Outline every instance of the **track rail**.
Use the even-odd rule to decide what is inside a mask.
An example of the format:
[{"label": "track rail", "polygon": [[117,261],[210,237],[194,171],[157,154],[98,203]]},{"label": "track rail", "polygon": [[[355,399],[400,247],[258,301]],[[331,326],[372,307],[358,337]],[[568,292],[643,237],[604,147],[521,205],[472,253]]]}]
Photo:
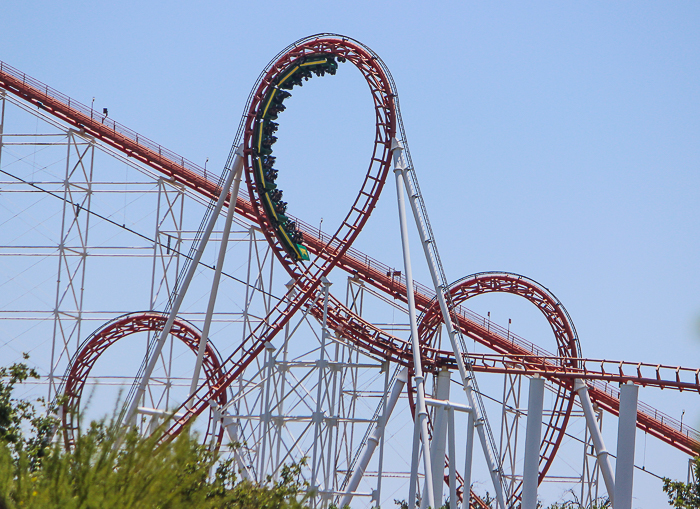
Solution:
[{"label": "track rail", "polygon": [[[360,43],[346,38],[324,37],[311,37],[300,41],[269,65],[261,76],[248,102],[248,109],[243,121],[243,139],[246,179],[254,215],[274,253],[294,282],[286,294],[225,361],[226,368],[212,388],[201,385],[189,404],[180,408],[186,415],[173,423],[164,435],[163,440],[179,434],[190,421],[209,406],[208,401],[215,398],[230,385],[282,329],[295,313],[305,306],[310,306],[314,315],[319,309],[320,288],[324,277],[333,269],[360,233],[378,200],[391,164],[391,143],[396,131],[395,95],[384,71],[371,51]],[[366,175],[356,199],[338,229],[319,250],[324,256],[317,255],[307,264],[300,263],[284,246],[275,231],[276,226],[262,204],[262,193],[256,183],[256,171],[260,170],[261,160],[255,134],[262,132],[262,123],[282,76],[286,76],[309,56],[328,55],[352,63],[361,73],[367,82],[373,98],[376,124],[374,147]],[[353,314],[338,301],[333,299],[333,308]]]},{"label": "track rail", "polygon": [[[632,381],[639,384],[683,390],[699,390],[698,370],[669,366],[580,359],[582,369],[561,368],[561,360],[535,345],[513,335],[463,308],[459,308],[460,325],[467,336],[501,354],[502,362],[493,357],[482,356],[484,366],[474,363],[475,371],[502,372],[507,369],[526,374],[539,373],[551,380],[569,380],[577,377],[592,381],[591,397],[603,408],[615,414],[619,401],[611,387],[597,385],[606,382]],[[68,124],[185,186],[193,192],[206,198],[215,198],[221,192],[218,183],[209,179],[201,167],[12,67],[0,61],[0,87]],[[326,261],[335,258],[337,266],[396,299],[405,302],[405,280],[392,268],[348,246],[341,254],[335,239],[295,218],[300,230],[304,232],[305,243],[313,254]],[[377,330],[363,330],[364,324],[350,321],[338,301],[336,330],[357,341],[367,352],[405,365],[410,357],[410,345]],[[700,448],[698,433],[685,425],[681,427],[673,425],[673,420],[652,409],[639,409],[638,426],[684,452],[695,455]],[[235,204],[237,213],[255,223],[259,222],[259,211],[243,192]],[[426,369],[437,369],[442,365],[454,365],[451,352],[426,352]],[[433,291],[416,283],[416,306],[423,312],[433,299]],[[654,376],[629,372],[639,368],[644,373],[654,370]],[[595,370],[591,367],[599,361],[601,370]],[[506,358],[511,365],[504,368]]]},{"label": "track rail", "polygon": [[[82,343],[67,369],[64,382],[58,392],[63,396],[61,403],[61,415],[63,426],[64,442],[68,448],[75,446],[75,437],[80,425],[80,404],[84,388],[91,370],[97,360],[108,347],[120,340],[133,334],[161,330],[168,316],[159,312],[146,311],[126,314],[118,317],[105,324],[94,332]],[[181,341],[196,355],[201,337],[201,332],[189,322],[178,318],[173,324],[171,336]],[[202,366],[207,381],[214,380],[221,369],[220,355],[209,342],[206,348]],[[216,434],[217,444],[223,439],[223,428],[219,430],[207,429],[207,435]],[[223,392],[215,402],[220,406],[227,404],[227,393]]]},{"label": "track rail", "polygon": [[[522,297],[537,307],[547,320],[555,336],[561,363],[566,366],[577,366],[580,355],[580,344],[573,322],[565,308],[551,292],[533,280],[517,274],[490,272],[467,276],[449,287],[448,292],[453,306],[459,305],[476,296],[491,293],[508,293]],[[550,415],[542,435],[539,464],[539,481],[543,480],[550,467],[559,448],[575,402],[575,397],[571,383],[560,383],[555,385],[555,398]],[[436,298],[423,314],[419,326],[419,333],[422,344],[435,344],[443,319],[441,311]],[[515,498],[520,500],[522,483],[518,483],[513,492]],[[456,314],[456,327],[461,330],[460,315]]]}]

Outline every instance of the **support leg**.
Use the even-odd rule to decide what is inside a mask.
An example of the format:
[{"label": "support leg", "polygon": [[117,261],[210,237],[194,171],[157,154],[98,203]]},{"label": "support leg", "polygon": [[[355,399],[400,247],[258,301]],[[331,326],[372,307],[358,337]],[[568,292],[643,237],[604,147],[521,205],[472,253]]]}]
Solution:
[{"label": "support leg", "polygon": [[544,379],[538,377],[530,379],[526,436],[523,472],[523,482],[522,509],[537,509],[537,494],[539,470],[539,451],[541,435],[544,389]]},{"label": "support leg", "polygon": [[463,354],[467,353],[463,339],[454,326],[446,295],[449,297],[449,288],[440,264],[439,257],[433,236],[428,222],[424,204],[415,180],[409,178],[408,170],[401,155],[403,148],[398,140],[393,139],[392,144],[395,172],[400,171],[407,192],[418,231],[441,311],[455,357],[458,369],[469,404],[476,413],[475,423],[477,427],[477,431],[489,469],[498,505],[501,509],[505,509],[505,499],[501,465],[498,460],[496,447],[473,371],[464,361]]},{"label": "support leg", "polygon": [[463,494],[464,498],[463,507],[465,509],[469,509],[469,504],[471,489],[471,483],[472,461],[473,455],[474,433],[475,422],[474,415],[474,410],[468,413],[468,420],[466,432],[467,435],[466,440],[465,465],[463,477]]},{"label": "support leg", "polygon": [[385,426],[391,414],[408,379],[408,371],[406,367],[398,376],[393,387],[387,403],[386,415],[378,424],[369,438],[364,452],[353,473],[339,506],[341,508],[349,505],[352,500],[353,494],[357,489],[367,467],[384,431]]},{"label": "support leg", "polygon": [[[431,449],[431,463],[433,470],[433,479],[434,501],[432,507],[441,507],[444,481],[444,462],[446,445],[447,411],[444,407],[435,407],[435,421]],[[435,399],[446,401],[450,399],[450,371],[446,370],[438,372]]]},{"label": "support leg", "polygon": [[456,463],[455,429],[454,410],[455,409],[451,408],[448,411],[448,444],[449,466],[449,484],[450,496],[449,494],[450,509],[457,509]]},{"label": "support leg", "polygon": [[637,413],[638,391],[638,386],[628,382],[620,387],[620,401],[618,426],[617,453],[615,476],[615,486],[614,509],[631,509],[632,504],[633,479]]},{"label": "support leg", "polygon": [[608,452],[605,447],[600,429],[598,427],[593,408],[585,382],[577,379],[574,384],[574,387],[579,396],[586,421],[596,452],[598,464],[601,470],[609,497],[612,505],[616,507],[614,502],[615,488],[615,481]]},{"label": "support leg", "polygon": [[[409,245],[402,180],[402,167],[397,165],[400,161],[399,155],[395,150],[394,157],[397,197],[406,283],[413,355],[416,391],[417,395],[416,414],[415,418],[417,423],[414,433],[419,433],[422,440],[424,466],[425,484],[422,496],[430,501],[434,500],[432,471],[430,457],[428,427],[423,374],[422,369],[421,353],[418,332]],[[417,481],[417,471],[414,477],[412,467],[411,485],[414,486]],[[414,436],[414,448],[417,441],[419,436]],[[409,507],[415,500],[409,499]]]},{"label": "support leg", "polygon": [[169,316],[144,371],[135,394],[125,415],[125,423],[130,424],[136,415],[139,400],[145,392],[163,346],[168,336],[187,291],[190,283],[197,269],[203,253],[217,219],[227,197],[234,176],[239,165],[243,165],[243,150],[241,145],[237,150],[233,169],[229,173],[202,237],[190,265],[181,287],[176,296]]},{"label": "support leg", "polygon": [[190,397],[195,393],[198,386],[200,373],[208,341],[211,323],[212,319],[224,262],[237,199],[240,186],[243,167],[243,160],[240,158],[234,170],[234,182],[226,218],[213,280],[201,338],[198,348],[198,352],[190,389]]}]

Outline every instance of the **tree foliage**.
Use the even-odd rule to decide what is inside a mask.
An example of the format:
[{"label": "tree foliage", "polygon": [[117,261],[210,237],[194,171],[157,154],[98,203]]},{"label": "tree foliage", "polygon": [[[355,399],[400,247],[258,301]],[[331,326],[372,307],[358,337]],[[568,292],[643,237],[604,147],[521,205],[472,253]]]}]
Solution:
[{"label": "tree foliage", "polygon": [[695,458],[693,469],[694,467],[695,480],[690,483],[684,483],[680,481],[673,481],[668,478],[663,478],[663,490],[668,496],[670,505],[675,508],[700,508],[700,458]]},{"label": "tree foliage", "polygon": [[39,414],[32,403],[13,397],[13,390],[20,384],[39,375],[22,362],[0,370],[0,509],[191,509],[302,509],[306,500],[302,495],[307,486],[301,480],[301,465],[284,466],[277,482],[269,478],[265,484],[257,484],[239,478],[231,460],[219,461],[207,447],[199,444],[196,437],[184,432],[172,442],[157,448],[157,438],[143,438],[134,430],[126,432],[115,423],[95,422],[78,434],[73,449],[66,451],[58,441],[51,443],[52,429],[57,420]]},{"label": "tree foliage", "polygon": [[[35,369],[29,367],[25,362],[15,363],[8,367],[0,367],[0,442],[4,442],[15,457],[23,450],[33,466],[44,455],[57,420],[45,413],[38,412],[34,403],[38,403],[45,410],[44,400],[40,398],[34,402],[22,399],[17,399],[13,395],[17,385],[32,379],[40,379]],[[26,361],[29,356],[25,353],[23,357]]]}]

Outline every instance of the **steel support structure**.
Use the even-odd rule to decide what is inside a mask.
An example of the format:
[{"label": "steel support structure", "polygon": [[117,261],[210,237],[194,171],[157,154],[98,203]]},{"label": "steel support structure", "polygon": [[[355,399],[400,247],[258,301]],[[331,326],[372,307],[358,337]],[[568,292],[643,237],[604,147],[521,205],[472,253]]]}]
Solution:
[{"label": "steel support structure", "polygon": [[67,133],[67,147],[65,177],[63,188],[63,206],[60,239],[58,247],[58,264],[54,312],[53,336],[49,377],[49,401],[55,396],[58,385],[56,376],[65,367],[81,341],[81,329],[83,318],[83,305],[90,222],[95,147],[93,139],[70,128]]},{"label": "steel support structure", "polygon": [[[380,427],[384,398],[379,398],[374,418],[354,417],[357,399],[366,397],[358,385],[367,381],[357,380],[363,372],[380,373],[387,369],[383,364],[359,360],[356,351],[342,339],[329,334],[324,341],[322,323],[320,335],[313,332],[315,321],[308,312],[286,330],[283,344],[277,347],[269,344],[266,350],[263,364],[256,375],[246,376],[228,409],[229,420],[239,422],[240,436],[245,437],[245,442],[238,451],[251,459],[253,479],[263,482],[269,476],[276,478],[284,466],[305,457],[308,461],[303,470],[304,478],[310,483],[311,502],[314,506],[325,507],[342,495],[371,497],[373,492],[359,492],[357,484],[352,490],[342,489],[342,482],[360,445],[355,443],[360,437],[357,427],[375,426],[375,430]],[[319,358],[309,358],[310,353]]]},{"label": "steel support structure", "polygon": [[516,473],[519,432],[519,420],[522,415],[521,404],[522,375],[508,373],[503,376],[503,388],[500,437],[499,441],[500,461],[504,471],[503,478],[505,491],[507,500],[512,499],[516,488],[517,478]]},{"label": "steel support structure", "polygon": [[[157,182],[157,198],[153,250],[153,258],[149,304],[149,310],[154,311],[166,308],[179,271],[183,244],[184,190],[181,185],[159,178]],[[172,352],[174,338],[170,337],[169,356],[161,352],[159,356],[165,379],[159,381],[163,391],[156,391],[152,388],[141,397],[141,405],[167,411],[171,405],[171,391],[173,384]],[[142,434],[156,428],[163,421],[163,416],[152,414],[147,429],[144,424],[149,415],[138,412],[145,417],[140,424]],[[157,331],[153,331],[148,334],[146,347],[147,349]]]},{"label": "steel support structure", "polygon": [[522,509],[536,509],[538,504],[537,493],[539,471],[538,467],[539,463],[539,452],[541,435],[543,404],[545,380],[539,377],[532,377],[529,382],[529,389],[527,423],[523,470]]},{"label": "steel support structure", "polygon": [[[395,380],[391,389],[391,393],[386,401],[382,417],[375,427],[364,447],[361,458],[355,467],[347,487],[340,502],[339,507],[344,507],[350,505],[353,496],[357,489],[371,459],[377,447],[383,439],[386,424],[392,413],[408,379],[408,371],[405,367]],[[382,477],[378,475],[378,480]]]},{"label": "steel support structure", "polygon": [[[498,505],[502,509],[506,509],[502,467],[498,461],[495,443],[473,370],[464,361],[463,355],[467,353],[466,345],[460,333],[454,326],[453,317],[456,313],[451,299],[449,286],[442,269],[437,247],[427,215],[426,209],[410,159],[407,153],[408,164],[404,163],[403,145],[396,138],[392,142],[392,148],[400,163],[398,167],[409,199],[433,284],[436,299],[439,306],[443,322],[446,328],[462,384],[470,406],[477,412],[475,423],[482,448],[489,470]],[[407,277],[407,287],[413,284]]]},{"label": "steel support structure", "polygon": [[469,412],[468,416],[466,432],[465,459],[465,463],[463,477],[463,489],[464,503],[463,507],[467,509],[471,500],[472,474],[473,453],[474,445],[474,439],[475,421],[474,412]]},{"label": "steel support structure", "polygon": [[424,474],[424,488],[422,498],[422,505],[426,504],[438,507],[434,503],[434,491],[430,452],[428,425],[428,416],[425,401],[425,390],[421,356],[421,347],[418,332],[414,293],[412,272],[407,225],[405,207],[404,191],[402,183],[402,172],[405,168],[401,156],[401,148],[395,145],[393,154],[400,228],[409,314],[409,321],[411,329],[414,381],[417,396],[411,467],[411,484],[409,492],[409,504],[412,504],[416,497],[415,491],[418,481],[418,467],[419,447],[422,442],[422,447]]},{"label": "steel support structure", "polygon": [[224,204],[228,196],[235,173],[236,164],[241,164],[242,155],[242,147],[238,147],[236,163],[234,163],[234,169],[229,169],[226,179],[219,196],[214,206],[207,225],[201,238],[181,285],[176,289],[168,319],[159,335],[157,342],[153,351],[149,352],[150,357],[138,381],[138,386],[135,393],[131,395],[131,401],[127,401],[129,405],[125,413],[124,423],[132,423],[135,416],[139,401],[146,392],[149,381],[174,321],[179,311],[193,277],[198,268],[203,253]]},{"label": "steel support structure", "polygon": [[[221,237],[218,257],[216,264],[202,332],[202,340],[199,345],[198,352],[190,388],[190,397],[195,392],[198,385],[203,359],[209,339],[210,330],[219,287],[227,250],[235,210],[235,206],[229,206],[227,209],[223,232]],[[231,172],[233,176],[233,186],[230,203],[235,203],[238,197],[240,186],[243,167],[243,159],[239,156]],[[227,189],[223,188],[222,193],[227,193]]]},{"label": "steel support structure", "polygon": [[[447,431],[449,418],[448,409],[442,406],[436,406],[433,411],[433,428],[431,448],[431,464],[433,471],[434,507],[441,507],[443,503],[442,499],[444,482],[444,460],[446,452],[447,442]],[[449,401],[450,397],[451,371],[443,369],[434,376],[435,386],[433,393],[435,399]],[[455,461],[454,456],[449,456],[450,460],[450,465],[454,465]]]},{"label": "steel support structure", "polygon": [[604,481],[610,500],[614,508],[615,480],[609,455],[604,443],[601,430],[596,419],[595,414],[586,383],[580,380],[576,380],[574,387],[579,397],[586,421],[588,432],[590,433],[596,453],[597,463],[603,475]]},{"label": "steel support structure", "polygon": [[[383,428],[379,438],[379,462],[376,493],[380,491],[383,463],[381,459],[386,419],[391,397],[388,390],[389,384],[390,362],[405,362],[400,349],[380,351],[382,341],[376,341],[369,350],[360,330],[352,339],[344,337],[337,326],[339,313],[327,321],[335,320],[336,329],[330,335],[326,317],[319,319],[318,297],[309,292],[310,299],[294,311],[305,315],[295,322],[287,322],[281,327],[280,342],[265,342],[264,354],[248,365],[244,374],[231,387],[239,389],[236,401],[224,408],[215,408],[216,418],[224,423],[232,442],[240,440],[241,444],[234,446],[239,458],[238,462],[253,478],[262,479],[270,472],[277,476],[280,466],[290,459],[309,455],[312,463],[307,479],[318,480],[319,491],[327,498],[318,502],[322,505],[333,496],[345,495],[348,491],[345,485],[341,490],[337,475],[349,479],[353,459],[366,449],[356,447],[356,435],[363,426],[369,437],[360,442],[364,447],[376,438],[376,429]],[[562,355],[543,354],[541,350],[510,342],[491,330],[481,331],[475,326],[471,315],[465,318],[454,309],[442,271],[420,192],[417,187],[409,156],[402,173],[428,262],[437,296],[440,312],[444,316],[454,355],[426,347],[431,368],[437,371],[445,366],[458,369],[470,401],[474,401],[474,395],[469,393],[474,370],[479,369],[514,376],[538,374],[564,388],[576,377],[605,382],[624,382],[633,378],[639,382],[682,389],[696,389],[700,384],[697,380],[697,371],[680,369],[665,378],[659,375],[660,366],[656,366],[656,377],[642,374],[642,370],[653,370],[653,366],[619,362],[619,371],[602,369],[604,361],[600,361],[600,372],[586,368],[587,359],[578,359],[574,362]],[[58,112],[60,120],[76,126],[73,135],[84,141],[83,132],[88,132],[112,148],[110,154],[114,155],[120,150],[141,162],[141,170],[152,177],[155,171],[168,175],[168,182],[175,182],[188,189],[189,196],[215,197],[219,190],[216,183],[196,172],[196,166],[154,145],[148,140],[140,143],[138,135],[109,120],[110,125],[94,121],[91,110],[86,118],[78,103],[74,118],[70,99],[59,95],[31,79],[15,73],[15,80],[10,84],[0,62],[0,78],[6,89],[28,101],[38,117],[45,119],[52,112]],[[587,413],[584,403],[584,411],[598,458],[602,465],[610,464],[602,440],[594,440],[600,425],[591,425],[592,401],[600,401],[606,411],[621,413],[621,425],[634,417],[638,426],[684,451],[691,451],[695,435],[683,424],[679,427],[641,406],[636,412],[628,411],[612,392],[608,395],[600,386],[578,381],[582,402],[586,399],[591,411]],[[242,339],[247,339],[282,298],[292,299],[293,295],[285,295],[273,283],[272,270],[273,264],[264,258],[271,253],[269,247],[263,249],[262,264],[268,263],[270,268],[269,280],[260,268],[260,260],[255,261],[252,253],[259,253],[259,239],[254,239],[260,223],[250,223],[248,272],[245,301],[241,307]],[[352,284],[359,293],[351,299],[356,303],[347,306],[360,318],[365,289],[359,287],[361,281],[375,287],[374,291],[385,292],[388,300],[398,298],[398,305],[409,300],[408,289],[414,289],[414,282],[409,278],[402,297],[400,278],[396,282],[394,275],[384,277],[384,266],[355,251],[343,251],[333,263],[351,273],[354,280]],[[75,304],[71,307],[66,300],[61,300],[62,310],[70,313],[63,316],[70,345],[77,344],[87,334],[79,328],[85,318],[84,287],[80,282],[85,280],[85,266],[76,261],[71,267],[61,261],[66,254],[58,254],[59,264],[59,278],[55,313],[59,306],[59,294],[71,296],[63,292],[69,284],[75,288]],[[493,439],[484,430],[482,406],[478,401],[473,405],[475,416],[470,412],[467,433],[467,460],[464,476],[467,489],[471,481],[471,449],[474,427],[479,431],[479,437],[491,469],[492,480],[498,491],[499,462],[494,459]],[[359,379],[362,370],[379,371],[378,379],[384,378],[382,390],[377,391],[381,400],[373,417],[361,418],[355,414],[362,385]],[[469,323],[461,332],[488,346],[498,346],[497,352],[506,352],[508,363],[495,368],[486,362],[480,366],[473,364],[481,361],[476,357],[465,357],[466,349],[459,344],[459,332],[453,326]],[[78,201],[64,200],[63,221],[70,217],[71,213],[82,221],[91,213],[91,203],[79,200],[90,196],[92,191],[86,184],[82,190],[75,189]],[[303,340],[313,337],[328,348],[325,357],[329,364],[319,363],[315,355],[320,355],[318,348],[308,350],[305,355],[291,350],[295,345],[293,338],[303,336]],[[309,236],[309,245],[316,256],[330,260],[339,250],[325,243],[331,236],[322,236],[320,230],[317,237]],[[172,287],[166,277],[158,278],[153,270],[150,308],[157,308],[158,295],[168,295]],[[415,309],[423,310],[428,307],[432,296],[422,287],[415,285],[414,298],[416,302],[411,316],[415,316]],[[236,208],[248,221],[257,221],[249,203],[245,197],[237,201]],[[163,409],[155,405],[149,406],[143,405],[140,413],[156,418],[163,417]],[[0,120],[0,158],[6,136],[4,117],[5,97],[2,91],[3,116]],[[252,457],[254,447],[262,445],[261,436],[269,436],[265,455]],[[162,271],[166,273],[177,267],[178,258],[171,264],[167,246]],[[450,474],[451,506],[454,502],[455,474],[451,461]],[[313,444],[327,432],[332,437],[310,454]],[[63,241],[74,226],[69,223],[61,232],[59,244],[70,245]],[[155,245],[163,248],[169,238],[161,236],[157,228]],[[322,391],[336,401],[326,400],[319,406],[318,391],[322,385]],[[454,431],[453,414],[447,408],[447,429]],[[53,343],[56,351],[64,349],[66,344],[63,337]],[[86,257],[89,250],[87,242],[87,224],[79,231],[84,231],[86,239],[82,246]],[[371,352],[371,362],[360,358],[360,350]],[[448,432],[448,450],[451,459],[455,448]],[[123,153],[120,162],[133,165]],[[355,490],[354,495],[371,497],[371,493],[360,493]],[[321,337],[314,333],[318,326],[321,321]],[[68,153],[68,160],[74,163],[76,155]],[[190,311],[198,316],[197,320],[201,322],[203,313]],[[332,431],[334,425],[338,428],[345,427],[343,432]],[[55,377],[54,362],[52,358],[51,373]],[[404,137],[402,125],[397,136]],[[73,207],[74,211],[66,210],[66,203]],[[565,424],[556,430],[562,434]],[[260,298],[253,306],[254,295]],[[627,439],[631,435],[626,423]],[[614,493],[608,485],[611,499]],[[157,288],[163,288],[166,292],[160,293]],[[373,501],[378,501],[380,497],[376,494]],[[498,503],[503,506],[503,495]],[[372,475],[371,471],[365,470],[366,475]],[[167,384],[171,380],[167,372]],[[435,489],[435,501],[439,497]],[[54,324],[59,319],[54,315]],[[83,160],[88,156],[77,156]],[[327,295],[325,301],[333,299]],[[418,335],[412,333],[414,341]],[[414,354],[420,349],[414,347]],[[629,374],[636,369],[637,374]],[[300,327],[306,328],[303,334]]]},{"label": "steel support structure", "polygon": [[[592,440],[592,435],[586,425],[584,433],[583,446],[583,461],[581,473],[581,481],[580,502],[585,507],[590,507],[599,500],[599,490],[598,486],[600,474],[600,467],[596,458],[595,447]],[[603,425],[603,412],[593,404],[593,410],[595,414],[597,423],[597,428],[602,431]]]},{"label": "steel support structure", "polygon": [[[462,479],[464,486],[470,485],[472,451],[473,447],[473,433],[474,429],[473,416],[474,412],[472,407],[443,399],[426,398],[426,404],[434,409],[436,414],[443,412],[445,424],[443,431],[446,435],[442,442],[447,444],[447,458],[449,465],[448,469],[449,499],[450,509],[457,509],[457,476],[456,463],[457,459],[456,450],[456,432],[454,416],[455,411],[468,414],[465,450],[466,463],[465,468],[466,477]],[[464,491],[464,508],[468,508],[471,498],[471,491]],[[441,451],[444,459],[445,445],[438,445],[439,449],[434,450],[435,456]],[[434,445],[439,443],[441,437],[433,437]],[[443,375],[443,382],[450,379],[447,375]],[[440,481],[441,485],[445,479],[441,477]],[[440,505],[435,507],[443,507],[442,501]],[[444,394],[446,390],[440,391]]]},{"label": "steel support structure", "polygon": [[150,310],[165,309],[171,296],[180,267],[183,244],[183,226],[185,195],[183,185],[161,177],[157,179],[158,196],[156,207],[156,216],[153,247],[153,263],[150,296]]},{"label": "steel support structure", "polygon": [[618,424],[617,451],[615,474],[615,495],[613,503],[613,509],[632,509],[634,466],[637,410],[639,387],[631,382],[620,386],[620,407]]}]

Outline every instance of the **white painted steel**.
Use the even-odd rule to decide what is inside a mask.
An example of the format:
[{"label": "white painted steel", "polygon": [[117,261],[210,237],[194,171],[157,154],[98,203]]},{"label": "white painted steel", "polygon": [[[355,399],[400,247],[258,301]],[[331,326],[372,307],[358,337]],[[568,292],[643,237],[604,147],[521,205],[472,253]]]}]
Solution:
[{"label": "white painted steel", "polygon": [[537,494],[539,470],[539,452],[541,436],[544,390],[544,379],[537,377],[532,377],[529,382],[528,412],[527,417],[525,448],[524,454],[523,475],[522,509],[537,509]]},{"label": "white painted steel", "polygon": [[[418,468],[420,445],[420,422],[418,418],[414,416],[414,421],[412,443],[411,466],[409,481],[409,490],[408,501],[414,501],[409,503],[409,507],[414,507],[415,505],[418,479]],[[415,378],[414,379],[414,383],[416,383]]]},{"label": "white painted steel", "polygon": [[630,382],[620,386],[620,396],[618,430],[617,447],[617,455],[615,475],[615,486],[614,509],[632,509],[632,503],[635,445],[638,395],[638,386]]},{"label": "white painted steel", "polygon": [[57,394],[58,389],[56,370],[62,361],[72,357],[70,345],[80,343],[82,335],[84,292],[90,230],[91,205],[93,193],[93,181],[95,146],[94,139],[70,127],[66,132],[66,167],[63,183],[63,199],[60,240],[57,247],[58,255],[58,264],[53,325],[53,336],[49,376],[49,401]]},{"label": "white painted steel", "polygon": [[354,493],[357,489],[376,448],[383,434],[386,423],[391,415],[402,392],[408,379],[408,368],[404,368],[397,377],[391,391],[387,404],[385,417],[380,421],[369,438],[362,456],[355,469],[346,489],[339,506],[342,508],[350,504]]},{"label": "white painted steel", "polygon": [[320,356],[317,362],[318,368],[317,390],[316,397],[316,404],[313,421],[314,421],[314,440],[312,460],[312,472],[311,489],[314,490],[318,487],[318,468],[319,464],[318,451],[324,415],[321,407],[322,401],[322,392],[324,387],[323,380],[324,382],[325,369],[328,364],[325,357],[326,353],[326,342],[328,338],[328,331],[327,324],[329,293],[330,287],[332,283],[324,277],[322,278],[323,292],[323,311]]},{"label": "white painted steel", "polygon": [[456,469],[455,465],[456,461],[455,429],[454,412],[453,408],[447,408],[448,420],[448,444],[449,466],[449,494],[450,509],[457,509]]},{"label": "white painted steel", "polygon": [[[402,183],[403,164],[400,147],[396,147],[393,151],[394,163],[394,170],[396,181],[397,198],[405,273],[413,355],[416,391],[417,395],[416,416],[422,441],[424,466],[425,484],[422,497],[433,501],[433,481],[429,447],[428,418],[425,401],[424,381],[422,369],[420,350],[420,344],[417,325],[415,302],[407,225],[405,209],[404,193]],[[414,476],[414,470],[417,474],[417,459],[414,453],[412,463],[412,475],[410,483],[413,488],[417,482],[417,475]],[[413,503],[414,498],[409,498],[409,506]],[[414,445],[418,437],[414,436]]]},{"label": "white painted steel", "polygon": [[[444,479],[444,463],[446,444],[447,418],[447,409],[440,406],[435,406],[435,421],[433,431],[431,447],[431,462],[433,473],[434,503],[431,507],[442,507],[442,502]],[[435,394],[438,400],[448,401],[450,396],[451,373],[446,369],[440,371],[437,377]]]},{"label": "white painted steel", "polygon": [[[138,388],[131,401],[124,420],[125,423],[131,423],[136,415],[138,404],[145,391],[160,354],[170,332],[175,319],[186,294],[190,283],[199,266],[202,255],[227,197],[234,177],[234,171],[229,171],[224,185],[207,224],[186,275],[174,301],[170,313],[152,353],[139,384]],[[242,151],[236,153],[237,157],[242,157]],[[243,148],[239,146],[239,151]]]},{"label": "white painted steel", "polygon": [[392,148],[394,155],[395,171],[400,170],[409,199],[437,298],[448,334],[463,385],[464,390],[470,405],[478,415],[474,420],[491,477],[499,507],[505,509],[505,503],[501,467],[496,458],[496,452],[486,415],[481,410],[483,406],[480,394],[473,391],[472,386],[475,382],[471,369],[468,370],[463,358],[464,353],[457,342],[457,332],[454,327],[446,299],[445,293],[450,291],[446,281],[442,284],[438,275],[437,250],[433,239],[426,231],[429,227],[426,214],[420,212],[424,207],[419,207],[422,203],[422,198],[417,187],[417,180],[414,186],[409,178],[408,171],[402,156],[403,147],[400,141],[392,139]]},{"label": "white painted steel", "polygon": [[243,478],[247,480],[251,480],[254,479],[250,471],[249,467],[244,460],[240,452],[240,448],[238,445],[240,441],[238,433],[239,426],[236,420],[229,416],[224,410],[224,414],[221,417],[223,426],[232,444],[234,445],[232,449],[234,460]]},{"label": "white painted steel", "polygon": [[[208,341],[211,323],[226,254],[236,203],[240,187],[244,159],[243,158],[243,148],[240,144],[236,152],[237,157],[232,170],[234,177],[234,182],[221,240],[212,286],[201,337],[198,347],[198,352],[190,388],[190,397],[196,392],[198,386],[201,369]],[[188,408],[190,404],[188,401]]]},{"label": "white painted steel", "polygon": [[[590,432],[586,426],[584,431],[583,450],[583,458],[581,472],[581,489],[579,501],[585,507],[590,507],[599,500],[599,489],[600,469],[595,454],[595,450]],[[603,426],[602,410],[596,408],[596,418],[600,431]]]},{"label": "white painted steel", "polygon": [[475,428],[474,419],[474,412],[470,411],[468,414],[468,420],[466,432],[467,436],[466,442],[465,461],[465,465],[463,477],[464,487],[463,489],[464,495],[463,509],[468,509],[469,505],[471,485],[472,460],[473,456],[474,428]]},{"label": "white painted steel", "polygon": [[446,409],[452,409],[457,411],[469,413],[472,412],[472,407],[466,405],[455,403],[450,401],[442,400],[438,400],[430,398],[426,398],[426,404],[429,406],[434,406]]},{"label": "white painted steel", "polygon": [[608,452],[605,446],[601,432],[598,426],[587,386],[582,380],[576,379],[574,385],[575,390],[579,396],[588,429],[591,435],[596,453],[598,464],[601,470],[611,504],[614,506],[615,480]]}]

